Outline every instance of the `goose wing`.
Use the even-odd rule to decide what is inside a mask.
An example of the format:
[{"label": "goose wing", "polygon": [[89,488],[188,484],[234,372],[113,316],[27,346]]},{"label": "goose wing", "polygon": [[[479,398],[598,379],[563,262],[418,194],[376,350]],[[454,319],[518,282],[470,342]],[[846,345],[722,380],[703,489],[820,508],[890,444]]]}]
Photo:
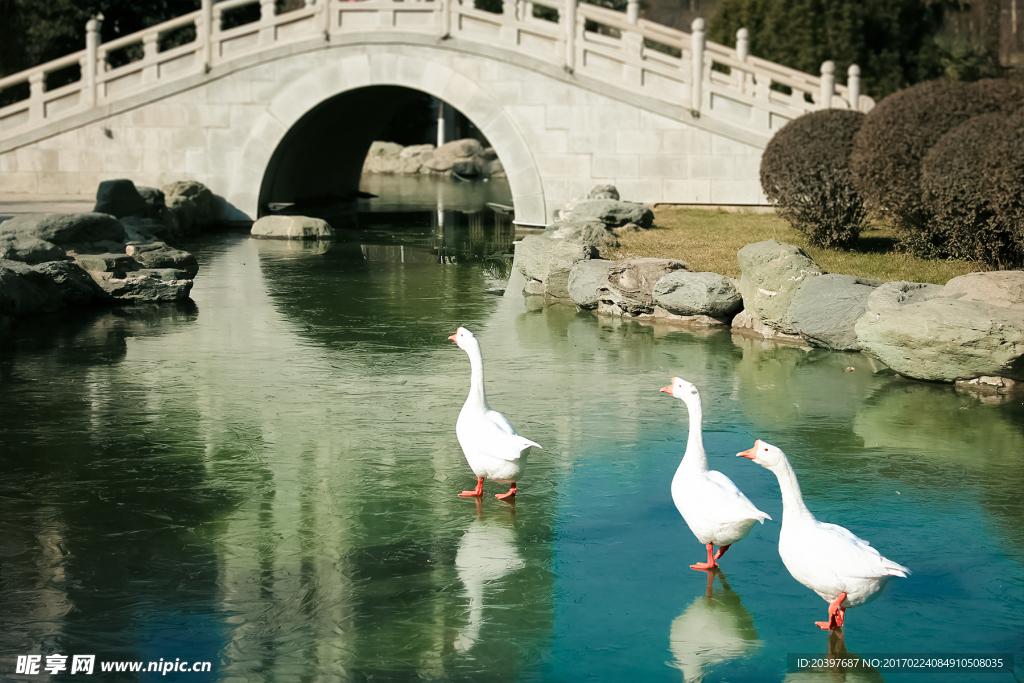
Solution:
[{"label": "goose wing", "polygon": [[909,569],[884,557],[866,541],[842,526],[815,521],[815,532],[805,539],[823,559],[827,558],[829,564],[837,574],[851,578],[861,578],[868,579],[889,576],[905,577],[910,573]]},{"label": "goose wing", "polygon": [[488,410],[476,419],[472,419],[467,426],[467,436],[472,445],[473,450],[480,454],[508,461],[519,459],[523,451],[531,447],[542,448],[539,444],[517,434],[508,421],[503,415],[493,410]]},{"label": "goose wing", "polygon": [[772,519],[769,515],[756,508],[753,504],[738,488],[730,478],[718,471],[710,470],[706,474],[706,479],[714,488],[715,504],[728,515],[738,518],[744,518],[755,519],[762,524],[765,519]]}]

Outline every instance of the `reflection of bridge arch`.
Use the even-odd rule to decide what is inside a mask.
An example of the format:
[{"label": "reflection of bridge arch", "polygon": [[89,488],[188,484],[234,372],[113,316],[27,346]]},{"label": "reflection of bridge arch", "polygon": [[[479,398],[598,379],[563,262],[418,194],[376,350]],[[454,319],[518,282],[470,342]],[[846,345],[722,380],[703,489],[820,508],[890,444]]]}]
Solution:
[{"label": "reflection of bridge arch", "polygon": [[[829,62],[817,78],[750,56],[742,38],[736,50],[705,41],[701,20],[689,34],[639,19],[634,1],[628,14],[570,0],[506,0],[497,15],[457,1],[322,0],[280,15],[269,0],[201,1],[203,9],[102,45],[93,21],[85,50],[0,80],[0,90],[23,94],[22,100],[0,107],[0,170],[4,195],[90,196],[101,179],[123,177],[154,186],[185,178],[197,179],[253,217],[262,198],[312,193],[316,186],[341,194],[353,189],[354,161],[339,171],[323,161],[336,152],[354,159],[403,88],[429,93],[455,106],[486,134],[508,171],[518,222],[545,223],[555,209],[596,183],[615,183],[626,198],[646,202],[713,204],[764,204],[757,173],[761,152],[775,129],[804,112],[825,107],[870,107],[851,71],[850,87],[838,85]],[[221,10],[259,3],[261,19],[225,29]],[[80,80],[48,90],[48,78],[80,66]],[[162,37],[181,31],[196,34],[192,42],[161,50]],[[110,56],[136,54],[139,59],[114,66]],[[348,109],[365,109],[357,128]]]}]

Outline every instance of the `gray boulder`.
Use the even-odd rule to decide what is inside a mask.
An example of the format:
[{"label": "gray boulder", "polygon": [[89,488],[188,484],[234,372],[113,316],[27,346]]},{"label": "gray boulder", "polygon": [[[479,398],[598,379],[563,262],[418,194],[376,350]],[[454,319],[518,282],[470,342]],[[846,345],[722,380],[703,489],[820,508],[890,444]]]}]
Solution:
[{"label": "gray boulder", "polygon": [[736,280],[716,273],[677,271],[669,274],[657,281],[652,292],[655,303],[671,314],[682,316],[708,316],[714,318],[728,318],[742,307],[742,298],[738,289]]},{"label": "gray boulder", "polygon": [[1024,308],[1024,271],[995,271],[971,273],[948,280],[940,295],[945,298],[985,302],[993,305],[1018,308]]},{"label": "gray boulder", "polygon": [[525,277],[527,283],[523,291],[529,294],[545,294],[556,298],[569,299],[568,286],[569,275],[574,264],[578,261],[592,259],[594,248],[579,242],[551,238],[542,234],[526,236],[516,247],[515,265]]},{"label": "gray boulder", "polygon": [[16,261],[32,264],[65,259],[65,251],[51,242],[45,241],[29,235],[15,234],[1,234],[0,239],[0,259]]},{"label": "gray boulder", "polygon": [[618,235],[607,227],[604,222],[586,220],[584,221],[556,222],[547,227],[543,234],[555,239],[565,239],[580,242],[598,248],[614,248],[620,245]]},{"label": "gray boulder", "polygon": [[112,215],[97,213],[57,214],[24,214],[0,223],[0,234],[19,234],[50,242],[59,246],[108,241],[123,242],[125,238],[125,228]]},{"label": "gray boulder", "polygon": [[0,314],[16,316],[54,311],[64,306],[85,303],[103,295],[86,273],[76,265],[66,261],[54,261],[33,265],[12,261],[0,261]]},{"label": "gray boulder", "polygon": [[799,334],[787,318],[790,305],[797,290],[809,278],[821,276],[822,271],[812,259],[798,247],[772,240],[749,244],[738,251],[738,259],[741,270],[740,289],[745,307],[753,315],[759,317],[769,326],[789,335]]},{"label": "gray boulder", "polygon": [[788,318],[791,325],[810,345],[842,351],[856,351],[861,349],[855,330],[855,323],[867,309],[868,299],[881,282],[846,275],[827,274],[807,279],[797,290],[789,307]]},{"label": "gray boulder", "polygon": [[251,229],[251,236],[255,238],[273,239],[311,240],[333,239],[334,232],[330,225],[322,219],[303,216],[270,215],[262,217],[255,222]]},{"label": "gray boulder", "polygon": [[575,203],[567,208],[563,208],[559,213],[559,221],[599,221],[610,227],[619,227],[629,223],[633,223],[643,228],[649,228],[653,223],[653,212],[645,206],[639,203],[619,201],[607,199],[588,199]]},{"label": "gray boulder", "polygon": [[428,172],[444,174],[452,171],[454,165],[460,162],[471,162],[482,168],[485,164],[484,151],[482,144],[476,139],[468,138],[448,142],[435,149],[428,158],[423,159],[423,169]]},{"label": "gray boulder", "polygon": [[126,253],[145,268],[152,269],[165,269],[169,268],[186,272],[191,279],[197,275],[199,268],[198,260],[191,253],[171,247],[162,241],[141,243],[137,242],[130,242],[126,247]]},{"label": "gray boulder", "polygon": [[904,305],[919,303],[942,295],[943,287],[939,285],[904,281],[891,281],[882,284],[873,290],[869,296],[867,306],[867,311],[880,312],[890,310],[897,310]]},{"label": "gray boulder", "polygon": [[573,301],[584,308],[595,308],[599,311],[629,317],[649,316],[654,314],[655,304],[652,292],[656,283],[670,273],[687,269],[685,262],[671,259],[638,258],[619,261],[603,261],[596,264],[577,264],[570,275],[570,291]]},{"label": "gray boulder", "polygon": [[111,297],[122,300],[135,301],[169,302],[187,299],[193,284],[186,272],[174,269],[140,269],[135,271],[123,273],[123,277],[118,277],[118,273],[93,271],[89,273],[98,285]]},{"label": "gray boulder", "polygon": [[117,218],[135,215],[145,215],[152,209],[136,188],[132,180],[125,179],[101,181],[97,190],[96,201],[93,212],[113,215]]},{"label": "gray boulder", "polygon": [[74,261],[84,270],[90,272],[102,272],[111,273],[118,277],[124,277],[125,273],[137,271],[141,268],[141,264],[125,253],[102,253],[98,254],[74,254]]},{"label": "gray boulder", "polygon": [[1024,318],[1017,307],[999,306],[972,300],[937,297],[925,301],[882,310],[869,310],[856,322],[855,331],[862,347],[901,375],[917,379],[946,382],[985,376],[1005,377],[1018,380],[1024,379]]},{"label": "gray boulder", "polygon": [[194,181],[176,181],[161,188],[164,194],[167,209],[173,213],[178,228],[182,234],[195,234],[204,227],[212,223],[216,216],[216,203],[213,193],[201,183]]},{"label": "gray boulder", "polygon": [[586,196],[587,199],[605,199],[618,201],[620,199],[620,195],[616,187],[610,184],[604,184],[602,185],[596,185],[589,190]]},{"label": "gray boulder", "polygon": [[166,208],[156,212],[153,216],[142,217],[138,216],[128,216],[119,220],[125,229],[126,240],[133,241],[153,241],[173,239],[181,235],[175,214]]},{"label": "gray boulder", "polygon": [[373,141],[366,155],[363,168],[364,173],[390,174],[401,173],[403,165],[403,161],[400,156],[404,146],[397,143],[384,141]]},{"label": "gray boulder", "polygon": [[574,264],[570,272],[567,287],[569,298],[583,309],[594,309],[598,306],[603,288],[607,288],[612,270],[618,267],[618,262],[600,259],[579,261]]},{"label": "gray boulder", "polygon": [[144,186],[136,186],[136,190],[147,204],[149,208],[148,212],[157,212],[166,208],[165,195],[161,189]]}]

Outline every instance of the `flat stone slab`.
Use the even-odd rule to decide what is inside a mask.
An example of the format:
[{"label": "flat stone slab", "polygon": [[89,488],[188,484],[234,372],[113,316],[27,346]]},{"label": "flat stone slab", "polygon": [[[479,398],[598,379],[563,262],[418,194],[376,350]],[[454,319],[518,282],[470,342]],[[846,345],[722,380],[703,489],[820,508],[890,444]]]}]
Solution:
[{"label": "flat stone slab", "polygon": [[250,235],[255,238],[309,240],[333,239],[334,231],[328,223],[322,219],[303,216],[290,216],[277,215],[262,217],[253,224]]}]

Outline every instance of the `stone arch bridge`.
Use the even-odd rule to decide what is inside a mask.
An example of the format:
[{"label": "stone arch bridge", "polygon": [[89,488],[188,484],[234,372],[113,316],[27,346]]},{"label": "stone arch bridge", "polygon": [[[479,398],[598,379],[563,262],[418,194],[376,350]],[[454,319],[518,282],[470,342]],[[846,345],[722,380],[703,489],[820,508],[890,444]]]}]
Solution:
[{"label": "stone arch bridge", "polygon": [[[646,202],[746,205],[764,204],[758,180],[759,157],[773,131],[804,112],[825,107],[870,109],[852,66],[847,86],[837,85],[830,61],[819,78],[749,56],[745,30],[740,31],[736,50],[705,41],[702,19],[686,33],[640,19],[635,0],[625,14],[572,0],[554,3],[505,0],[501,14],[488,12],[456,0],[319,0],[297,10],[276,15],[274,0],[259,0],[260,20],[224,29],[221,14],[255,0],[204,1],[201,10],[101,45],[95,19],[88,26],[86,50],[0,80],[0,90],[12,90],[23,98],[0,109],[0,198],[91,195],[101,180],[124,177],[152,186],[186,178],[200,181],[252,219],[269,204],[357,190],[363,159],[376,133],[416,90],[437,97],[467,116],[492,143],[507,172],[518,224],[542,225],[564,201],[599,183],[615,183],[625,199]],[[175,31],[194,31],[194,41],[161,50],[161,38]],[[60,71],[79,73],[78,81],[48,88]],[[119,52],[137,58],[114,68],[110,56]]]}]

